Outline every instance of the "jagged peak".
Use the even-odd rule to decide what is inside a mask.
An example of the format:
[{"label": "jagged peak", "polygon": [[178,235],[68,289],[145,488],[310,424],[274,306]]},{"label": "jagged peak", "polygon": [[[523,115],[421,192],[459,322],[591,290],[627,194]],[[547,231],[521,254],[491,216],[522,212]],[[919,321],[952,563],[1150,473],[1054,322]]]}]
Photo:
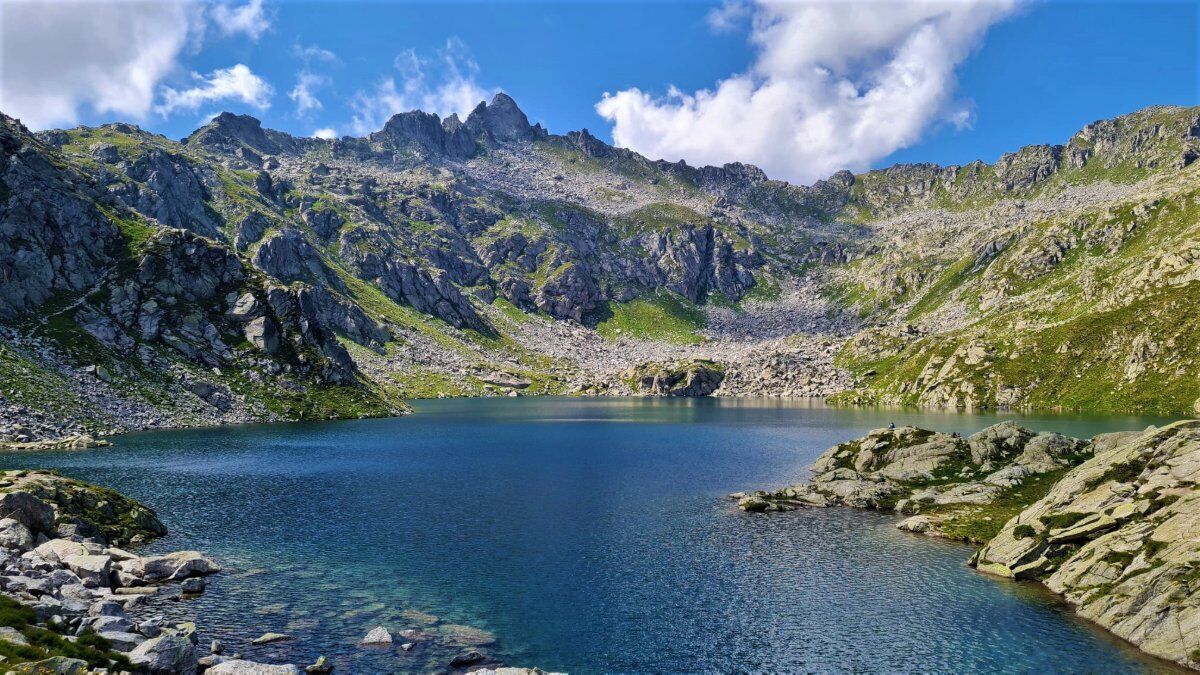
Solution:
[{"label": "jagged peak", "polygon": [[397,113],[391,116],[385,124],[380,133],[394,133],[401,130],[415,126],[431,126],[436,125],[440,126],[441,120],[437,114],[423,111],[418,109]]},{"label": "jagged peak", "polygon": [[246,125],[259,128],[262,126],[261,120],[248,114],[239,114],[228,111],[224,111],[215,116],[208,124],[217,126],[234,124],[235,125]]},{"label": "jagged peak", "polygon": [[513,98],[501,91],[495,95],[490,103],[480,102],[467,118],[466,125],[473,133],[491,140],[501,142],[534,138],[538,134]]},{"label": "jagged peak", "polygon": [[239,146],[246,146],[258,152],[268,154],[278,154],[294,144],[294,138],[283,132],[264,129],[260,120],[250,115],[233,113],[227,111],[219,114],[207,124],[198,129],[184,140],[184,144],[195,144],[216,149],[229,150]]}]

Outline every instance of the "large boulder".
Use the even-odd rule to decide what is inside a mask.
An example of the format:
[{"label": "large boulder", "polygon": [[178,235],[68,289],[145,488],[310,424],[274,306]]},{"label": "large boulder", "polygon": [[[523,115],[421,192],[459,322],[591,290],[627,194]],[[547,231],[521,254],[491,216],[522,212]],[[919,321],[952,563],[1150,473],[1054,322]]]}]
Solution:
[{"label": "large boulder", "polygon": [[52,531],[54,527],[55,515],[54,508],[45,502],[26,491],[15,491],[0,495],[0,518],[10,518],[20,523],[35,533]]},{"label": "large boulder", "polygon": [[56,656],[43,660],[16,664],[8,671],[21,675],[83,675],[89,672],[88,664],[84,660],[60,656]]},{"label": "large boulder", "polygon": [[128,655],[131,662],[145,671],[154,675],[193,675],[197,672],[198,662],[194,645],[188,639],[174,635],[166,634],[159,637],[147,640],[133,649]]},{"label": "large boulder", "polygon": [[162,555],[136,558],[118,563],[119,569],[127,574],[152,582],[171,580],[180,580],[188,577],[205,575],[220,572],[221,568],[218,564],[196,551],[180,551]]},{"label": "large boulder", "polygon": [[22,551],[28,550],[34,541],[30,528],[13,518],[2,518],[0,522],[0,547]]},{"label": "large boulder", "polygon": [[46,541],[36,547],[33,552],[44,559],[57,562],[62,561],[69,557],[86,556],[98,553],[102,550],[98,545],[59,538]]},{"label": "large boulder", "polygon": [[112,571],[112,560],[106,555],[100,554],[96,555],[67,555],[61,561],[87,585],[109,587]]},{"label": "large boulder", "polygon": [[279,350],[279,332],[275,323],[270,317],[261,316],[252,320],[246,325],[244,332],[246,339],[257,348],[268,354],[273,354]]},{"label": "large boulder", "polygon": [[237,659],[230,660],[224,660],[208,669],[206,673],[213,675],[298,675],[302,671],[294,664],[266,664]]}]

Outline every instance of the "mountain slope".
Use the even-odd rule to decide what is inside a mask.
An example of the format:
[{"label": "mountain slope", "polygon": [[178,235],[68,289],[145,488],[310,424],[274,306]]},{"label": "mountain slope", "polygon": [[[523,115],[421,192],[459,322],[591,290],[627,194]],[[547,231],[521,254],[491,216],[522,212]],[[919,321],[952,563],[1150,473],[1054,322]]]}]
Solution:
[{"label": "mountain slope", "polygon": [[0,130],[0,336],[1,397],[11,436],[57,433],[55,419],[85,430],[274,419],[387,414],[402,411],[404,397],[514,393],[629,393],[638,386],[621,374],[640,363],[708,359],[724,364],[723,394],[838,395],[841,400],[956,405],[1033,405],[1182,412],[1199,397],[1189,296],[1194,275],[1197,109],[1154,108],[1085,128],[1064,146],[1033,146],[988,165],[895,167],[858,176],[842,172],[808,187],[772,181],[752,166],[697,167],[646,159],[579,131],[558,137],[536,125],[503,93],[462,120],[415,111],[398,115],[366,138],[310,139],[268,130],[253,118],[225,113],[179,142],[123,124],[32,133],[7,117]]}]

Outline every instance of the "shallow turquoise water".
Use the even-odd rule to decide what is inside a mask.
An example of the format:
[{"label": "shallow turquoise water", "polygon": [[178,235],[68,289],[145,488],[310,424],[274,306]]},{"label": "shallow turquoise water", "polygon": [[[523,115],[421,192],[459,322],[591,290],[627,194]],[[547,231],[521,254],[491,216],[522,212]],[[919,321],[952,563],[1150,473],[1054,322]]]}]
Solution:
[{"label": "shallow turquoise water", "polygon": [[[649,671],[1138,672],[1165,668],[1079,620],[1037,585],[1005,582],[978,575],[964,565],[972,547],[901,534],[890,515],[834,509],[756,516],[739,513],[723,496],[733,491],[786,484],[805,477],[804,468],[827,447],[893,421],[968,434],[998,420],[994,415],[829,409],[804,401],[589,399],[490,399],[421,402],[408,418],[145,433],[118,438],[114,447],[85,453],[45,453],[0,456],[1,467],[46,467],[121,490],[155,507],[173,533],[152,549],[196,548],[211,553],[228,566],[199,600],[169,604],[167,612],[190,617],[246,656],[309,663],[319,654],[328,654],[344,674],[440,668],[472,640],[451,644],[452,624],[488,631],[498,640],[482,649],[500,662],[574,672]],[[422,624],[414,610],[440,617],[439,639],[409,652],[357,648],[354,643],[376,624],[398,630]],[[1023,418],[1027,426],[1084,436],[1161,422],[1146,418],[1043,416]],[[295,635],[294,642],[252,648],[248,640],[268,630]]]}]

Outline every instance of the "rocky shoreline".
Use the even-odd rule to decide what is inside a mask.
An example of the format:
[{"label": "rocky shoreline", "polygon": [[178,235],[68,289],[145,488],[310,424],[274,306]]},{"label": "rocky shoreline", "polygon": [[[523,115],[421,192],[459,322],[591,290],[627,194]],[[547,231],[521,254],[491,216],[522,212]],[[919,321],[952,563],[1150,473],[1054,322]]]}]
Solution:
[{"label": "rocky shoreline", "polygon": [[[333,672],[335,666],[323,655],[308,667],[253,662],[227,650],[221,638],[202,646],[195,621],[166,620],[165,615],[180,615],[165,604],[196,597],[206,591],[209,576],[222,572],[220,564],[195,550],[140,556],[137,547],[168,532],[152,510],[116,492],[44,471],[19,470],[0,472],[0,668],[12,673],[47,673],[66,674],[116,672],[194,675],[201,672],[219,675],[321,675]],[[536,675],[541,670],[503,667],[486,654],[472,648],[447,661],[447,669],[502,675]],[[417,629],[397,632],[397,647],[406,652],[433,636]],[[359,645],[392,647],[393,634],[385,627],[371,630]],[[249,641],[253,646],[291,640],[291,635],[266,633]],[[495,638],[468,626],[448,626],[473,636],[476,644],[486,644]]]},{"label": "rocky shoreline", "polygon": [[909,516],[896,526],[910,532],[967,541],[983,545],[969,563],[980,571],[1011,579],[1038,580],[1065,599],[1082,615],[1152,655],[1200,670],[1200,442],[1200,420],[1187,420],[1145,431],[1102,434],[1088,440],[1031,431],[1007,421],[966,437],[911,427],[874,430],[862,438],[837,445],[821,455],[812,466],[813,479],[783,489],[730,495],[742,510],[756,513],[833,506],[890,510]]}]

